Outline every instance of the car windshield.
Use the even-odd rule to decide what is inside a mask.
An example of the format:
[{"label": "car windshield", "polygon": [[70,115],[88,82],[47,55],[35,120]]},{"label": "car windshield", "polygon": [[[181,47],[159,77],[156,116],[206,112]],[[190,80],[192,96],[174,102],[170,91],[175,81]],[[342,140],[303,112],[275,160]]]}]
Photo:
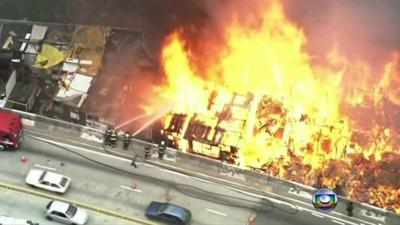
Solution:
[{"label": "car windshield", "polygon": [[51,201],[47,204],[46,209],[48,210],[53,202],[54,201]]},{"label": "car windshield", "polygon": [[41,175],[39,179],[41,182],[43,180],[47,173],[47,171],[44,171]]},{"label": "car windshield", "polygon": [[161,204],[157,211],[159,212],[157,213],[161,213],[167,209],[168,205],[166,204]]},{"label": "car windshield", "polygon": [[68,178],[63,177],[60,182],[60,184],[62,187],[66,187],[64,186],[66,185],[68,180],[66,179]]},{"label": "car windshield", "polygon": [[69,217],[73,217],[76,213],[77,211],[77,207],[76,207],[71,204],[70,204],[66,212],[66,213]]}]

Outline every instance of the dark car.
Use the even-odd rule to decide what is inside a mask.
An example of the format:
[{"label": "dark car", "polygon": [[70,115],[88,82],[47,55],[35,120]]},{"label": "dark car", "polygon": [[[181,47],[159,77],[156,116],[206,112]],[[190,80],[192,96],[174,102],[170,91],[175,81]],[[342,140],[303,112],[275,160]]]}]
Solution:
[{"label": "dark car", "polygon": [[187,209],[177,205],[169,203],[156,202],[152,201],[149,205],[146,210],[146,216],[152,219],[161,220],[167,222],[171,224],[187,225],[190,223],[191,217],[191,212]]}]

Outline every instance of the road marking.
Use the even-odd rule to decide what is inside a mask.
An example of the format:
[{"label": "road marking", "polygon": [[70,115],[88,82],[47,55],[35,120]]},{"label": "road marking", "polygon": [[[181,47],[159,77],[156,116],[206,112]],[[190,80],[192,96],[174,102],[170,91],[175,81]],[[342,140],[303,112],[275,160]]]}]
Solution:
[{"label": "road marking", "polygon": [[249,192],[234,188],[230,187],[227,187],[227,188],[243,194],[257,198],[266,199],[270,200],[271,201],[280,204],[284,204],[289,206],[295,209],[299,208],[298,207],[297,205],[284,201],[272,198],[265,196],[259,195]]},{"label": "road marking", "polygon": [[69,202],[76,205],[87,209],[99,214],[111,216],[117,218],[122,219],[133,222],[138,223],[145,225],[156,225],[155,223],[138,218],[132,216],[128,214],[124,214],[99,207],[94,205],[90,205],[76,200],[64,198],[57,195],[52,195],[42,192],[34,190],[13,185],[0,182],[0,188],[1,188],[26,194],[33,196],[39,197],[43,199],[48,199],[61,201],[65,202]]},{"label": "road marking", "polygon": [[151,168],[155,168],[155,166],[144,163],[141,165]]},{"label": "road marking", "polygon": [[345,223],[332,219],[332,222],[343,225],[345,225]]},{"label": "road marking", "polygon": [[[33,136],[35,138],[42,141],[54,144],[62,145],[91,153],[100,155],[111,158],[118,159],[122,161],[126,161],[130,162],[131,160],[107,154],[85,149],[81,147],[71,145],[54,141],[50,141],[39,137]],[[293,198],[291,198],[268,191],[264,191],[264,193],[279,197],[280,198],[287,199],[291,201],[296,202],[309,207],[312,207],[312,205]],[[192,173],[206,178],[210,178],[224,182],[233,184],[243,186],[235,182],[214,177],[201,173],[189,171]],[[357,225],[356,223],[342,219],[331,216],[326,216],[332,219],[337,219],[346,222],[350,224]],[[353,217],[351,219],[368,224],[372,225],[376,225],[376,224]],[[174,166],[158,162],[155,162],[163,166],[177,169],[181,169],[181,168]],[[315,212],[315,210],[311,210],[297,205],[295,206],[300,210],[304,210],[310,212]],[[339,216],[348,217],[344,214],[336,212],[331,213]],[[273,198],[269,198],[265,196],[260,196],[273,201],[273,200],[280,201]],[[294,208],[295,204],[284,202]],[[220,184],[230,189],[235,189],[224,184]],[[87,145],[99,149],[103,149],[92,145],[86,144]],[[179,174],[187,177],[189,176],[173,171]],[[246,193],[246,191],[241,191],[243,190],[236,189],[240,191]],[[252,193],[248,192],[248,194],[257,195]],[[280,203],[283,203],[281,200]],[[28,131],[34,133],[34,132]],[[158,168],[162,169],[159,167]]]},{"label": "road marking", "polygon": [[[271,195],[277,196],[280,198],[287,199],[294,202],[300,203],[307,206],[313,206],[296,199],[292,198],[291,198],[277,194],[267,191],[263,191]],[[332,216],[324,215],[332,219],[335,219],[347,222],[348,223],[355,225],[359,225],[355,223],[350,221]],[[372,225],[376,225],[376,224],[363,220],[353,217],[351,219],[357,220],[357,221],[366,223]],[[315,212],[315,210],[311,210],[307,208],[301,207],[298,205],[296,205],[299,210],[301,209],[313,213],[311,212]],[[335,214],[340,216],[347,217],[346,215],[334,211],[332,214]],[[252,193],[244,191],[240,191],[243,193],[245,193],[249,195],[257,195]],[[265,196],[260,196],[266,198],[272,201],[273,198],[269,198]],[[288,203],[286,204],[291,204],[292,208],[294,204],[292,203]],[[227,187],[231,189],[235,189],[227,186],[226,186]]]},{"label": "road marking", "polygon": [[385,209],[384,209],[371,205],[365,203],[361,203],[361,205],[368,207],[373,209],[378,210],[384,213],[389,212]]},{"label": "road marking", "polygon": [[370,218],[380,221],[384,223],[385,223],[386,219],[386,217],[380,214],[373,211],[370,211],[366,209],[361,209],[360,213],[364,216]]},{"label": "road marking", "polygon": [[[80,150],[94,154],[100,155],[106,157],[128,162],[131,162],[132,160],[124,158],[123,158],[105,153],[89,150],[81,147],[68,144],[56,141],[52,141],[35,136],[32,136],[35,138],[42,141],[58,145],[66,147],[74,148],[75,149]],[[151,168],[155,168],[155,166],[144,163],[136,162],[137,165],[143,165]],[[189,176],[173,171],[169,171],[180,175],[188,177]],[[83,144],[86,145],[88,144]],[[87,145],[90,146],[92,145]],[[95,147],[94,145],[93,147]],[[99,147],[98,149],[100,149]],[[107,151],[109,151],[108,149]]]},{"label": "road marking", "polygon": [[178,172],[165,169],[160,168],[160,170],[165,172],[177,175],[185,177],[190,177],[186,175]]},{"label": "road marking", "polygon": [[119,186],[123,189],[129,190],[141,193],[142,191],[143,190],[131,188],[123,185]]},{"label": "road marking", "polygon": [[[280,200],[275,199],[270,197],[258,195],[253,193],[248,192],[237,189],[236,188],[228,187],[228,188],[247,195],[263,199],[267,199],[273,202],[281,204],[285,204],[295,209],[297,209],[301,211],[307,211],[313,214],[314,212],[314,214],[327,217],[331,219],[336,219],[337,221],[341,221],[354,225],[358,225],[358,224],[344,219],[333,217],[335,216],[326,215],[316,212],[314,211],[316,210],[311,210],[307,208],[302,207],[298,205]],[[370,223],[368,224],[374,225],[376,225],[372,223]]]},{"label": "road marking", "polygon": [[[193,174],[195,174],[202,177],[220,181],[222,182],[240,186],[244,188],[250,188],[247,186],[245,186],[232,181],[215,177],[210,176],[202,173],[191,171],[189,171]],[[266,194],[268,194],[292,201],[309,207],[314,207],[310,204],[308,204],[302,201],[292,198],[291,198],[268,191],[255,189],[257,191],[262,191]],[[361,222],[371,225],[377,225],[375,224],[358,218],[352,217],[351,218],[344,214],[333,211],[331,214],[335,214],[336,216],[340,216]],[[158,164],[161,166],[165,166],[170,168],[179,169],[183,170],[182,169],[178,167],[167,164],[166,164],[159,162],[152,162]],[[302,211],[303,209],[310,212],[315,212],[315,210],[312,210],[301,207],[297,205],[298,210]],[[235,189],[225,184],[219,184],[229,189]],[[342,219],[343,220],[351,224],[357,225],[359,224]],[[255,195],[256,194],[246,192],[250,194]],[[332,216],[328,217],[334,218],[336,218]],[[244,193],[245,191],[240,190]],[[261,196],[264,197],[266,196]]]},{"label": "road marking", "polygon": [[228,215],[228,214],[214,210],[207,208],[206,211],[208,211],[208,212],[220,215],[227,217]]},{"label": "road marking", "polygon": [[311,213],[312,215],[320,218],[324,218],[324,216],[314,213]]},{"label": "road marking", "polygon": [[297,190],[294,188],[290,188],[292,189],[289,189],[288,193],[294,195],[306,198],[307,199],[312,199],[313,195],[307,192],[301,190]]},{"label": "road marking", "polygon": [[[343,224],[346,223],[354,225],[358,225],[357,223],[343,219],[328,215],[329,214],[323,214],[315,212],[315,210],[312,210],[298,206],[300,208],[304,209],[306,211],[320,215],[324,217],[327,217],[333,220],[334,220],[338,221],[336,222],[343,221]],[[376,225],[377,224],[369,223],[372,225]]]},{"label": "road marking", "polygon": [[22,122],[24,126],[35,126],[35,121],[27,119],[22,118]]},{"label": "road marking", "polygon": [[54,168],[49,167],[38,164],[34,164],[35,167],[38,167],[49,170],[56,171],[56,169]]},{"label": "road marking", "polygon": [[131,160],[115,156],[104,153],[99,152],[86,149],[85,149],[81,147],[76,146],[68,144],[55,141],[53,141],[49,140],[34,136],[34,138],[42,141],[45,142],[61,146],[73,148],[79,150],[86,152],[88,152],[94,154],[100,155],[106,157],[120,160],[128,162],[131,162]]},{"label": "road marking", "polygon": [[[29,133],[43,136],[51,138],[57,137],[56,138],[67,141],[71,143],[78,144],[76,145],[88,146],[95,149],[102,150],[103,152],[104,148],[103,147],[99,147],[94,145],[81,142],[57,136],[51,135],[46,134],[27,129],[26,132],[27,133]],[[49,139],[44,139],[38,136],[30,135],[33,137],[37,139],[43,140],[47,141]],[[60,141],[59,143],[61,143]]]},{"label": "road marking", "polygon": [[196,177],[192,177],[193,179],[203,182],[213,184],[215,183],[204,179],[203,179]]},{"label": "road marking", "polygon": [[[357,220],[357,221],[365,223],[371,225],[376,225],[376,224],[371,222],[356,218],[357,217],[352,217],[352,219]],[[347,216],[341,213],[339,213],[334,211],[330,213],[333,214],[347,217]],[[347,221],[346,219],[345,221]]]}]

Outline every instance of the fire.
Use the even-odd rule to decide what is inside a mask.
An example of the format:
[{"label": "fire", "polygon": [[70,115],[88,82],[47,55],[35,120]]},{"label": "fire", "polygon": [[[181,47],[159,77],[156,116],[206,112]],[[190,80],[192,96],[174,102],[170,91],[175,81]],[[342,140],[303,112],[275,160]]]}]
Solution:
[{"label": "fire", "polygon": [[178,104],[174,104],[174,112],[183,112],[187,113],[200,112],[204,111],[204,106],[207,101],[207,96],[203,94],[206,87],[206,82],[200,78],[192,69],[190,66],[188,55],[184,47],[185,43],[179,36],[179,31],[178,31],[170,35],[168,43],[162,52],[163,63],[165,71],[169,71],[166,82],[168,88],[162,88],[157,92],[161,93],[161,97],[167,100],[172,100]]},{"label": "fire", "polygon": [[395,53],[397,54],[393,54],[391,61],[389,62],[385,65],[384,74],[381,79],[379,84],[379,88],[388,90],[389,96],[388,96],[391,101],[398,105],[400,105],[400,90],[399,86],[400,82],[400,53]]},{"label": "fire", "polygon": [[[329,65],[317,65],[312,63],[309,55],[304,49],[306,37],[302,29],[287,18],[279,1],[272,1],[260,15],[247,21],[238,20],[236,17],[225,26],[225,42],[218,45],[219,53],[207,54],[207,59],[199,59],[192,53],[181,29],[169,34],[162,50],[161,58],[166,79],[163,85],[156,88],[157,98],[170,104],[173,112],[164,117],[164,130],[174,144],[183,150],[225,160],[243,167],[260,169],[269,174],[315,186],[324,186],[334,188],[343,187],[345,196],[375,204],[379,198],[380,206],[400,211],[400,203],[392,200],[398,196],[399,183],[385,183],[377,178],[379,174],[373,174],[375,183],[368,187],[363,184],[366,174],[374,173],[369,164],[373,163],[375,171],[382,171],[379,167],[384,160],[387,153],[392,153],[394,158],[400,162],[398,149],[393,138],[397,134],[391,131],[392,127],[381,127],[378,123],[372,132],[356,132],[354,122],[340,110],[344,101],[355,107],[366,100],[359,94],[349,94],[342,88],[345,75],[362,73],[369,75],[372,70],[363,62],[350,63],[341,53],[335,45],[326,57]],[[399,53],[386,66],[378,88],[390,90],[389,97],[394,103],[400,103],[398,91],[393,83],[398,83],[398,71]],[[372,189],[371,196],[357,196],[356,188]],[[379,92],[373,95],[374,101],[380,102],[383,96]],[[357,135],[366,136],[368,140],[362,143]],[[205,49],[215,42],[204,43]],[[371,81],[363,80],[361,86],[365,85]]]}]

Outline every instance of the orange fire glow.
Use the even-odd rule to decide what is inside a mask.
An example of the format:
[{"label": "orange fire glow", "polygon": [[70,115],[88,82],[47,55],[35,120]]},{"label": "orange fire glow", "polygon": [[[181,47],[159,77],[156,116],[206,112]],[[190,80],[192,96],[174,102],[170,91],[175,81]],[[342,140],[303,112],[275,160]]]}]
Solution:
[{"label": "orange fire glow", "polygon": [[[326,56],[329,65],[316,65],[311,62],[311,57],[304,49],[307,39],[302,29],[287,18],[279,1],[266,5],[255,26],[249,26],[243,22],[234,19],[225,26],[225,43],[219,45],[219,53],[204,59],[207,65],[200,68],[193,56],[182,33],[179,29],[169,35],[162,50],[162,63],[166,77],[165,84],[156,88],[157,98],[172,103],[172,113],[164,118],[166,128],[175,114],[181,113],[187,116],[180,132],[170,132],[180,149],[218,158],[218,151],[229,151],[229,147],[234,146],[239,149],[237,163],[243,167],[262,169],[269,174],[315,186],[320,182],[324,186],[335,188],[346,177],[353,177],[345,185],[346,193],[349,197],[375,204],[378,196],[386,196],[378,206],[400,211],[400,203],[390,200],[398,196],[400,187],[396,184],[375,182],[374,193],[366,199],[359,197],[354,189],[363,185],[358,182],[368,170],[368,163],[384,162],[387,152],[399,156],[399,151],[392,140],[396,134],[391,127],[376,127],[365,135],[374,139],[366,144],[361,144],[353,140],[355,133],[355,122],[340,111],[342,102],[346,102],[353,106],[365,103],[365,96],[355,89],[350,94],[343,90],[343,76],[368,77],[372,73],[368,65],[362,62],[351,62],[342,55],[336,45]],[[369,80],[361,79],[359,86],[377,88],[371,94],[374,104],[377,108],[384,95],[377,90],[387,90],[389,99],[400,106],[400,92],[396,88],[400,86],[399,54],[395,54],[385,67],[378,85],[373,86]],[[200,141],[189,144],[184,136],[190,122],[188,118],[194,118],[211,128]],[[225,132],[217,146],[210,143],[218,136],[220,127]],[[323,177],[323,181],[315,181],[319,175]],[[301,171],[301,177],[292,171]],[[210,106],[210,95],[214,97]]]}]

